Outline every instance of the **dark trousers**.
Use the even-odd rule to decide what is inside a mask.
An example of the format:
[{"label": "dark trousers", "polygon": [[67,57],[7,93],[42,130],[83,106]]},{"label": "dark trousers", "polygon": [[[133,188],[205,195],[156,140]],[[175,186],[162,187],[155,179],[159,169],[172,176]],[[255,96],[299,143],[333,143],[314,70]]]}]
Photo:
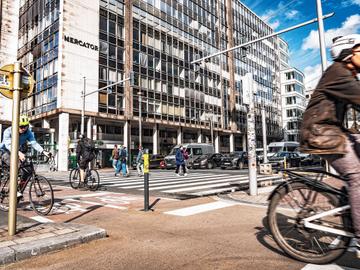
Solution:
[{"label": "dark trousers", "polygon": [[174,172],[179,173],[179,169],[181,165],[184,175],[186,172],[186,168],[185,164],[178,164],[180,165],[176,165],[176,171]]}]

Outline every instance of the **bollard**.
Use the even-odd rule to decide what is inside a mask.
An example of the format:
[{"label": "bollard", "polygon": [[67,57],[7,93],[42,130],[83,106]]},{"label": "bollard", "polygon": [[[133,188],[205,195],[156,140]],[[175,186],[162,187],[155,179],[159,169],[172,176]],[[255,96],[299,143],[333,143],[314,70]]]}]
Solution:
[{"label": "bollard", "polygon": [[144,149],[144,156],[143,154],[144,160],[144,211],[149,211],[149,156],[148,149]]}]

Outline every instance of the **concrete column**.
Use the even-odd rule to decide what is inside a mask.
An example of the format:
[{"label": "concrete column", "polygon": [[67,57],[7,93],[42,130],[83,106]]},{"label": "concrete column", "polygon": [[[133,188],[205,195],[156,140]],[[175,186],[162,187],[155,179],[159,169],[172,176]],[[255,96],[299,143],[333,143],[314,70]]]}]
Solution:
[{"label": "concrete column", "polygon": [[90,116],[87,121],[87,126],[86,137],[90,139],[92,138],[92,119]]},{"label": "concrete column", "polygon": [[243,151],[247,151],[247,142],[246,135],[243,135],[242,140],[243,147]]},{"label": "concrete column", "polygon": [[181,127],[177,129],[177,143],[178,145],[183,143],[182,136],[183,134],[182,129]]},{"label": "concrete column", "polygon": [[215,152],[218,153],[220,152],[220,136],[218,132],[216,132],[215,135]]},{"label": "concrete column", "polygon": [[67,171],[68,169],[68,158],[69,152],[68,154],[69,148],[68,142],[69,136],[69,114],[67,113],[61,113],[59,116],[59,123],[58,140],[58,144],[59,148],[58,153],[58,170],[61,171]]},{"label": "concrete column", "polygon": [[95,140],[93,141],[97,140],[97,125],[95,124],[93,125],[92,126],[92,140]]},{"label": "concrete column", "polygon": [[153,126],[153,154],[159,154],[159,133],[158,124],[155,124],[154,128]]},{"label": "concrete column", "polygon": [[3,127],[2,124],[0,124],[0,143],[2,140]]},{"label": "concrete column", "polygon": [[46,119],[42,119],[42,128],[50,128],[50,122]]},{"label": "concrete column", "polygon": [[126,121],[124,124],[123,141],[123,146],[124,144],[127,148],[129,152],[130,149],[130,135],[131,129],[129,121]]},{"label": "concrete column", "polygon": [[198,132],[198,137],[197,141],[198,143],[202,143],[203,139],[203,136],[200,129]]},{"label": "concrete column", "polygon": [[235,150],[235,137],[233,133],[231,135],[230,133],[230,138],[229,138],[230,140],[230,144],[229,142],[230,146],[230,152],[234,152]]}]

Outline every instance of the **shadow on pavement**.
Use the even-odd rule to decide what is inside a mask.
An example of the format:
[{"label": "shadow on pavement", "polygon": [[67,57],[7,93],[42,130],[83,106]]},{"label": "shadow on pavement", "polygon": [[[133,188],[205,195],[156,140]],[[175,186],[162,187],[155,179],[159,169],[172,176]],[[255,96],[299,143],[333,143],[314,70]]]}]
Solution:
[{"label": "shadow on pavement", "polygon": [[68,220],[64,221],[64,223],[69,223],[87,214],[89,214],[89,213],[94,211],[99,208],[104,207],[101,205],[95,205],[88,207],[89,211],[88,209],[87,211],[80,214],[79,215],[72,218]]}]

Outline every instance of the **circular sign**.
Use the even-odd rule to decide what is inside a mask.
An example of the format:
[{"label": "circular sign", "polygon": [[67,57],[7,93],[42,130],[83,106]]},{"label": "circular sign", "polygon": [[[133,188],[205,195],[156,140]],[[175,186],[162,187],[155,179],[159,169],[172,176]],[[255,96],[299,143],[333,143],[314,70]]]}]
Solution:
[{"label": "circular sign", "polygon": [[[14,64],[9,64],[0,68],[0,94],[10,99],[13,99],[14,81]],[[35,86],[35,81],[30,74],[26,69],[22,68],[21,73],[20,85],[21,89],[21,94],[20,92],[21,99],[25,99],[33,92],[34,84]]]}]

